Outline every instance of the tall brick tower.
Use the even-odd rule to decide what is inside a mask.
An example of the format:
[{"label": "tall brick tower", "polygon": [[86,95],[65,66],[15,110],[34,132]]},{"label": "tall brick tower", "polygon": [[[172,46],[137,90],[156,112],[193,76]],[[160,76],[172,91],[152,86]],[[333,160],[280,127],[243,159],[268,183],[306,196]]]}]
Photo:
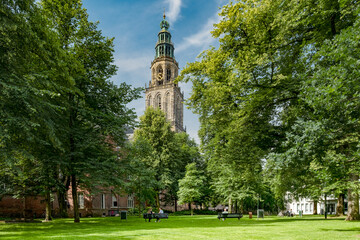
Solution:
[{"label": "tall brick tower", "polygon": [[151,64],[151,79],[148,86],[145,91],[146,108],[150,106],[163,110],[167,118],[170,122],[172,126],[172,130],[176,132],[184,132],[183,123],[183,94],[177,84],[174,83],[174,79],[178,76],[178,72],[179,68],[174,56],[174,46],[171,40],[171,35],[169,31],[169,24],[166,20],[165,12],[163,18],[160,24],[161,31],[158,34],[158,39],[155,48],[155,57]]}]

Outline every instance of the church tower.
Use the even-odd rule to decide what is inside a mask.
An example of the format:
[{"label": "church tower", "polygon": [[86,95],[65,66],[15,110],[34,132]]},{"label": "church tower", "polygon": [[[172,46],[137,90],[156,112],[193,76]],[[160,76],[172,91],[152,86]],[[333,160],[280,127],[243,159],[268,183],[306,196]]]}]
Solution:
[{"label": "church tower", "polygon": [[183,94],[177,84],[174,83],[174,79],[178,76],[178,72],[179,68],[174,56],[174,46],[171,40],[171,35],[169,31],[169,24],[165,19],[166,17],[164,12],[163,19],[160,24],[161,31],[158,34],[158,39],[155,48],[155,57],[151,64],[151,79],[149,82],[149,87],[146,87],[145,94],[146,104],[146,108],[150,106],[161,109],[165,114],[168,120],[170,121],[173,131],[178,132],[184,132],[183,123]]}]

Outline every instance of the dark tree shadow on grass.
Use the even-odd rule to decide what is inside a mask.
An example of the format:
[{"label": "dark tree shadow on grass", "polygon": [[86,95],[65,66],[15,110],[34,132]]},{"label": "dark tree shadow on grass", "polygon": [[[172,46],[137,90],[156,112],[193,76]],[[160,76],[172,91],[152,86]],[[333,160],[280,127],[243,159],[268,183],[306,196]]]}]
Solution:
[{"label": "dark tree shadow on grass", "polygon": [[338,229],[332,228],[328,229],[324,228],[319,229],[322,231],[330,232],[328,231],[332,231],[347,232],[360,232],[360,228],[356,228],[342,229]]}]

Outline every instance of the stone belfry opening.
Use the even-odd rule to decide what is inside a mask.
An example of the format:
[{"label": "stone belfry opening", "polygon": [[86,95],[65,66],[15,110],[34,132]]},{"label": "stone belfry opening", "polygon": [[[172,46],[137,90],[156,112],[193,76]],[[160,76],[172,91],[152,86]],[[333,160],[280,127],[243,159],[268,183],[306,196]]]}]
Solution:
[{"label": "stone belfry opening", "polygon": [[174,55],[174,45],[171,40],[171,35],[168,30],[170,26],[166,20],[165,11],[162,22],[161,20],[160,26],[161,30],[158,34],[157,42],[155,48],[155,55],[154,59],[151,63],[151,80],[149,81],[149,85],[145,90],[146,108],[150,106],[161,109],[165,114],[172,127],[172,130],[176,132],[184,132],[183,121],[183,101],[184,97],[179,86],[173,82],[178,75],[179,67]]}]

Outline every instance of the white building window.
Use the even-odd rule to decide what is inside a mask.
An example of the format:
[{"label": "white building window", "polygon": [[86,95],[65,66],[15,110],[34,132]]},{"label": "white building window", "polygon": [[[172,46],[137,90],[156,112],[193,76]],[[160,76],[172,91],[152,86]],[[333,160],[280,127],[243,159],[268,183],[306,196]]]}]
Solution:
[{"label": "white building window", "polygon": [[303,211],[304,207],[303,205],[305,204],[301,204],[301,211]]},{"label": "white building window", "polygon": [[305,212],[308,212],[309,211],[308,204],[307,202],[305,205]]},{"label": "white building window", "polygon": [[107,195],[103,194],[101,196],[101,209],[105,209],[106,207],[106,196]]},{"label": "white building window", "polygon": [[117,207],[118,205],[116,196],[113,194],[112,197],[112,207]]},{"label": "white building window", "polygon": [[78,193],[78,204],[80,209],[84,209],[84,194],[82,193]]},{"label": "white building window", "polygon": [[297,213],[300,209],[299,210],[300,204],[297,204]]},{"label": "white building window", "polygon": [[310,212],[313,212],[313,205],[314,204],[310,203]]},{"label": "white building window", "polygon": [[127,207],[130,208],[134,208],[134,199],[132,195],[128,195]]}]

